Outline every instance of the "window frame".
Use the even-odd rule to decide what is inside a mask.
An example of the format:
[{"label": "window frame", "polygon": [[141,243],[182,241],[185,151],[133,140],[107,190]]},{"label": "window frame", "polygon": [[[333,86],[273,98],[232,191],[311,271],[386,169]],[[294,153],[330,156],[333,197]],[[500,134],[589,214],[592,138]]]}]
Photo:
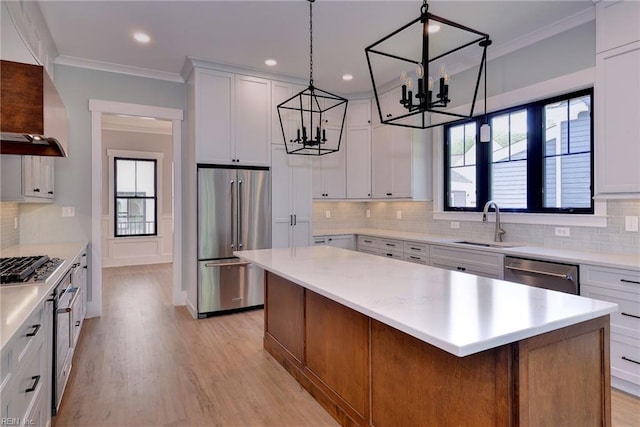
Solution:
[{"label": "window frame", "polygon": [[[529,214],[546,214],[595,215],[596,210],[594,196],[595,192],[594,171],[595,160],[594,143],[595,136],[594,127],[594,93],[593,86],[563,94],[490,112],[486,115],[489,122],[494,117],[526,109],[528,122],[527,137],[527,209],[505,208],[500,208],[502,212]],[[544,121],[544,107],[555,102],[566,101],[585,96],[590,96],[590,191],[590,206],[582,208],[544,208]],[[443,192],[442,211],[447,213],[458,212],[481,212],[491,193],[491,149],[492,143],[483,143],[479,141],[480,127],[484,122],[484,116],[477,116],[471,119],[466,119],[444,124],[443,129]],[[450,206],[450,189],[449,175],[451,168],[450,162],[451,158],[449,144],[450,128],[476,122],[476,207],[458,207]]]},{"label": "window frame", "polygon": [[[158,184],[159,166],[159,162],[157,158],[136,157],[119,155],[113,156],[113,178],[112,182],[113,188],[113,204],[114,208],[113,213],[113,234],[114,238],[150,237],[154,237],[158,236],[159,226],[158,222],[159,188]],[[118,160],[148,162],[152,162],[154,166],[154,196],[150,197],[130,196],[118,196],[118,188],[117,184],[118,170]],[[127,199],[127,205],[132,200],[154,200],[154,233],[120,234],[118,234],[118,199]]]}]

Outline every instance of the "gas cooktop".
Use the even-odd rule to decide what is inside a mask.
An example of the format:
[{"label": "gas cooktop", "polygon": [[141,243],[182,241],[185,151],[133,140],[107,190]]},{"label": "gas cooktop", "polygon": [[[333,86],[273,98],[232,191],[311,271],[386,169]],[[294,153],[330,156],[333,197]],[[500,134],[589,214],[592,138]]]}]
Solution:
[{"label": "gas cooktop", "polygon": [[43,282],[62,264],[63,260],[58,258],[50,258],[44,254],[37,256],[11,257],[0,258],[0,285],[22,284],[37,283]]}]

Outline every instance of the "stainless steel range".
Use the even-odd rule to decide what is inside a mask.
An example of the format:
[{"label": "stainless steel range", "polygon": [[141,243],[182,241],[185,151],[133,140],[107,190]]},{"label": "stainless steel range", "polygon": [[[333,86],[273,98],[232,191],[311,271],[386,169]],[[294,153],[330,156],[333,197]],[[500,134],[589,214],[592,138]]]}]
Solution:
[{"label": "stainless steel range", "polygon": [[44,255],[37,256],[9,257],[0,258],[0,285],[5,286],[5,285],[28,284],[45,282],[48,277],[55,272],[58,267],[62,264],[63,260],[59,258],[50,258]]}]

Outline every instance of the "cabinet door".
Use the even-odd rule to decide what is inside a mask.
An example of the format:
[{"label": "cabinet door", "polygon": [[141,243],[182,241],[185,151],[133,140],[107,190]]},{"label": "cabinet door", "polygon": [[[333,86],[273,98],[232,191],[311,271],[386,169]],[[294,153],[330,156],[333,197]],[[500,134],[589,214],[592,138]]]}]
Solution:
[{"label": "cabinet door", "polygon": [[207,163],[230,164],[234,157],[232,152],[233,130],[234,132],[232,114],[234,110],[234,74],[213,71],[196,69],[195,73],[196,83],[195,129],[196,163]]},{"label": "cabinet door", "polygon": [[[326,155],[320,156],[322,164],[322,179],[324,191],[328,198],[337,199],[346,198],[346,145],[345,141],[346,137],[343,133],[339,151]],[[336,140],[340,135],[341,128],[326,127],[327,139]]]},{"label": "cabinet door", "polygon": [[636,1],[601,1],[596,3],[596,52],[598,53],[640,40],[640,3]]},{"label": "cabinet door", "polygon": [[271,170],[272,182],[272,247],[277,248],[290,247],[290,230],[292,223],[291,201],[292,187],[293,183],[291,179],[291,174],[288,163],[288,158],[294,156],[287,156],[284,145],[272,145],[272,166]]},{"label": "cabinet door", "polygon": [[408,128],[392,126],[390,130],[390,137],[388,143],[390,146],[390,158],[392,173],[391,171],[392,193],[394,198],[412,198],[412,130]]},{"label": "cabinet door", "polygon": [[371,197],[371,129],[368,125],[364,127],[349,128],[347,133],[346,162],[347,184],[346,197],[359,199]]},{"label": "cabinet door", "polygon": [[392,196],[391,175],[392,177],[391,160],[391,150],[388,138],[390,126],[384,125],[380,125],[373,128],[372,135],[372,194],[373,198],[388,198]]},{"label": "cabinet door", "polygon": [[22,171],[23,177],[23,192],[24,196],[33,197],[43,197],[43,190],[40,186],[40,156],[23,156],[23,167]]},{"label": "cabinet door", "polygon": [[638,111],[640,111],[640,97],[628,94],[640,94],[640,42],[597,55],[596,61],[597,83],[594,97],[596,104],[596,187],[598,193],[640,193],[640,170],[637,165],[640,154],[640,127],[638,123]]},{"label": "cabinet door", "polygon": [[349,101],[347,112],[347,126],[354,127],[367,126],[371,124],[371,101],[368,99],[362,100]]},{"label": "cabinet door", "polygon": [[270,164],[270,158],[271,90],[271,81],[253,77],[237,75],[235,82],[235,113],[234,158],[236,162],[245,165],[266,166]]},{"label": "cabinet door", "polygon": [[322,156],[311,156],[312,180],[312,199],[319,199],[326,198],[325,193],[325,188],[323,180],[323,162]]},{"label": "cabinet door", "polygon": [[54,157],[41,157],[40,161],[41,163],[40,172],[41,186],[43,190],[43,197],[54,199]]},{"label": "cabinet door", "polygon": [[282,132],[282,126],[288,135],[292,135],[295,130],[297,119],[296,112],[291,110],[282,110],[282,125],[280,119],[277,108],[278,105],[304,89],[303,87],[283,82],[271,81],[271,107],[270,111],[271,117],[271,143],[284,144],[284,138]]}]

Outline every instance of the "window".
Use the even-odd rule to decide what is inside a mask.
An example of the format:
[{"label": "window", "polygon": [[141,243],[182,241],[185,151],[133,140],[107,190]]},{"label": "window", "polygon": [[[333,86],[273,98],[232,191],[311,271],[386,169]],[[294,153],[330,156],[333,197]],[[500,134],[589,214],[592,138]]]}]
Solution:
[{"label": "window", "polygon": [[591,110],[593,91],[589,89],[559,97],[545,100],[486,115],[492,132],[490,143],[479,143],[477,130],[482,125],[482,117],[446,125],[444,146],[445,154],[445,211],[480,211],[488,200],[494,200],[504,211],[540,213],[593,213],[593,123]]},{"label": "window", "polygon": [[156,160],[125,158],[114,157],[115,195],[115,237],[132,236],[148,236],[157,235],[157,167]]}]

